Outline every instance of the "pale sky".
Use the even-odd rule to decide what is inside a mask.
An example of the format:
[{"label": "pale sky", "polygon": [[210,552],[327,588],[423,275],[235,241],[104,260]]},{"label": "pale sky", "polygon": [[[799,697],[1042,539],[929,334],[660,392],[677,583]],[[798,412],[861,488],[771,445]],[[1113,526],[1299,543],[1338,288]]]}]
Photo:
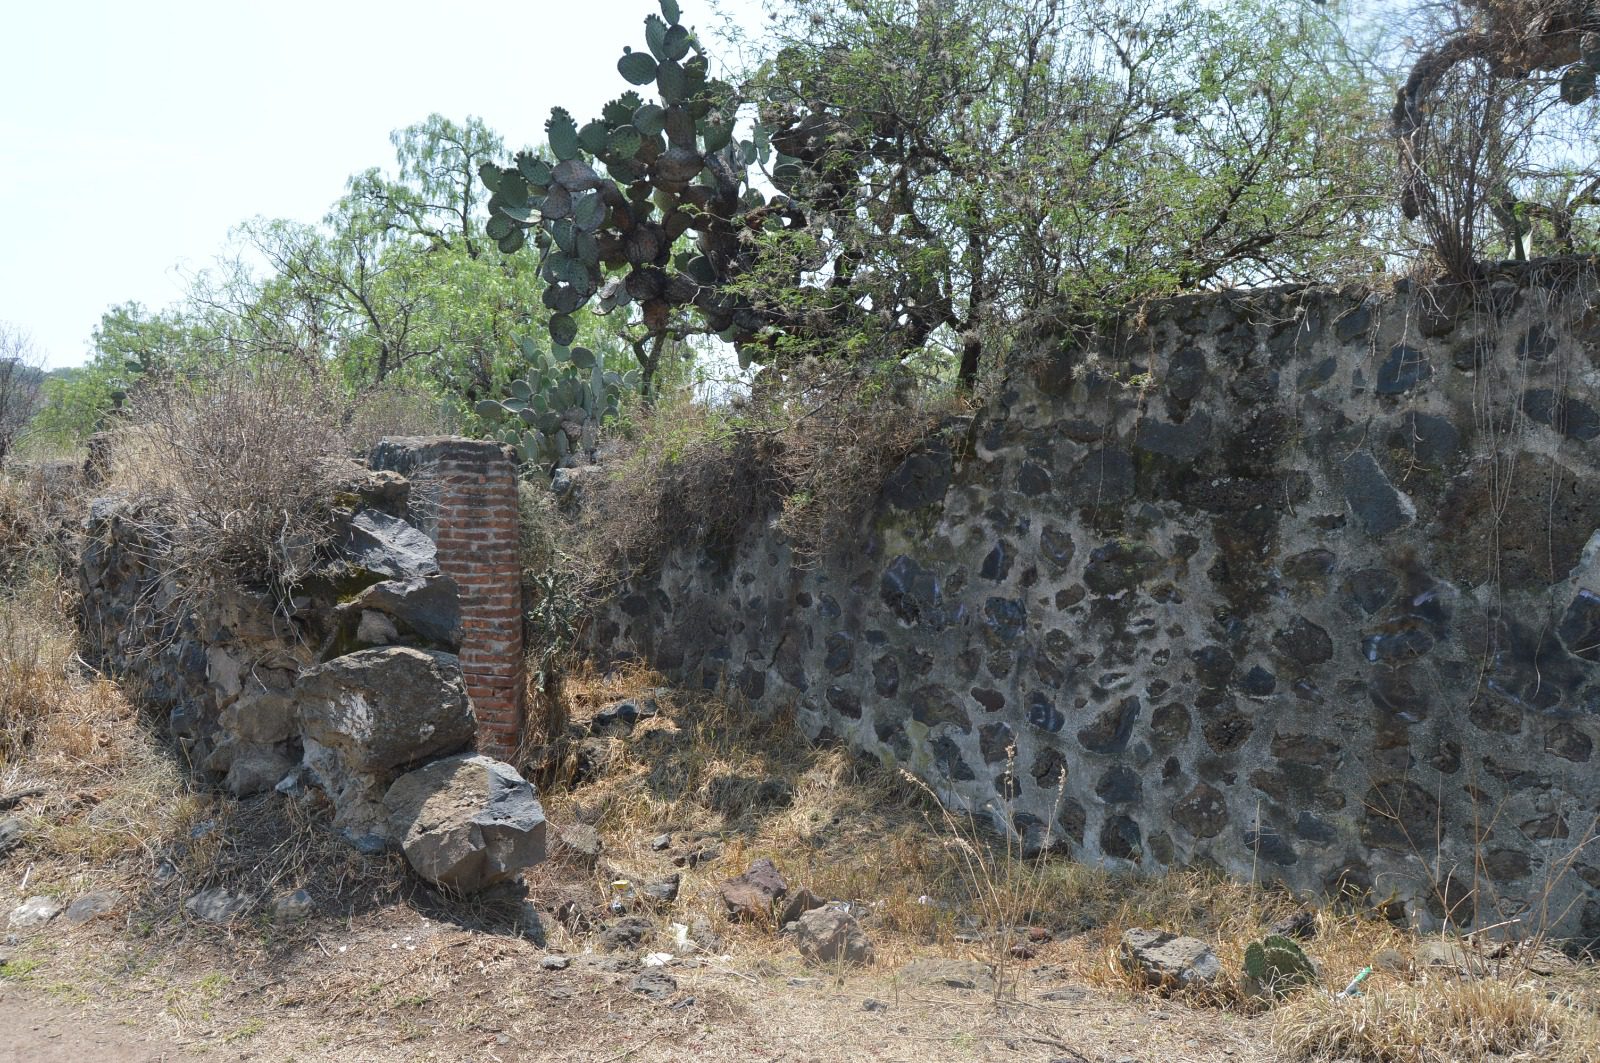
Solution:
[{"label": "pale sky", "polygon": [[[474,0],[462,4],[414,0],[281,0],[263,5],[222,0],[0,0],[0,318],[29,330],[51,367],[83,362],[91,331],[106,308],[132,299],[156,309],[180,298],[186,272],[203,268],[221,250],[230,227],[254,215],[314,221],[340,196],[347,176],[370,166],[392,166],[389,132],[438,112],[455,119],[479,116],[513,148],[540,140],[550,106],[566,105],[582,123],[628,86],[614,69],[624,44],[642,48],[644,16],[659,9],[655,0]],[[684,21],[707,36],[716,23],[709,0],[681,0]],[[724,0],[719,6],[752,27],[760,23],[760,0]]]}]

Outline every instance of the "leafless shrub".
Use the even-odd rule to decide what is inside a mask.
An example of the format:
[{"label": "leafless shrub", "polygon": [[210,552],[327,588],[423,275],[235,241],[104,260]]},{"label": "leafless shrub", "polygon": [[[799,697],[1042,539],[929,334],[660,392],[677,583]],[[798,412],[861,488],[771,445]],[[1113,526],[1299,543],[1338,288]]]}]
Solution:
[{"label": "leafless shrub", "polygon": [[373,387],[359,394],[349,407],[346,423],[346,433],[352,446],[359,452],[366,452],[384,437],[429,436],[443,436],[459,434],[462,429],[461,418],[436,398],[407,388],[384,384]]},{"label": "leafless shrub", "polygon": [[0,468],[4,464],[39,406],[43,377],[42,372],[43,358],[27,332],[13,325],[0,321]]},{"label": "leafless shrub", "polygon": [[1580,0],[1415,0],[1390,14],[1394,29],[1414,48],[1408,77],[1398,87],[1392,119],[1397,142],[1402,212],[1420,225],[1421,243],[1447,275],[1464,282],[1477,279],[1479,261],[1494,258],[1528,259],[1536,255],[1592,250],[1596,241],[1595,208],[1600,205],[1600,168],[1593,153],[1594,133],[1600,122],[1600,98],[1595,95],[1593,53],[1600,44],[1600,15]]},{"label": "leafless shrub", "polygon": [[750,398],[722,404],[679,399],[666,401],[634,422],[629,438],[611,441],[612,455],[602,476],[586,484],[575,542],[589,550],[591,571],[619,576],[656,564],[671,548],[692,542],[715,552],[733,549],[748,530],[770,524],[784,535],[797,562],[810,564],[839,544],[852,541],[858,523],[874,501],[888,473],[966,400],[949,390],[913,378],[904,370],[804,365],[758,387]]},{"label": "leafless shrub", "polygon": [[168,380],[141,388],[113,442],[108,486],[138,500],[138,514],[155,563],[180,586],[189,602],[224,580],[266,587],[282,595],[303,578],[325,553],[335,529],[332,494],[340,459],[349,452],[347,406],[325,381],[304,373],[275,368],[232,366],[202,376]]}]

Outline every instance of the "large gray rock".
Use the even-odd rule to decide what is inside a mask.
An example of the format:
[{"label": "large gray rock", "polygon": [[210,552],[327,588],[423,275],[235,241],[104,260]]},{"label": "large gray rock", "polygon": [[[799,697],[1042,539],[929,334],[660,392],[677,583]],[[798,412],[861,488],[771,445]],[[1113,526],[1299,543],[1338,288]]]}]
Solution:
[{"label": "large gray rock", "polygon": [[464,754],[433,762],[396,780],[383,798],[389,836],[400,843],[410,864],[424,879],[464,894],[474,893],[544,860],[546,827],[544,814],[533,789],[510,765],[480,754]]},{"label": "large gray rock", "polygon": [[458,660],[454,655],[402,647],[384,647],[358,651],[332,660],[304,673],[296,689],[303,736],[338,754],[350,771],[361,773],[380,772],[465,748],[475,737],[475,721]]},{"label": "large gray rock", "polygon": [[874,947],[852,915],[837,909],[824,907],[805,912],[789,926],[788,931],[793,933],[800,953],[809,961],[824,964],[869,965],[874,961]]},{"label": "large gray rock", "polygon": [[375,510],[364,510],[355,515],[347,529],[341,551],[342,558],[355,566],[390,579],[407,579],[437,574],[438,569],[435,543],[422,531],[400,519]]},{"label": "large gray rock", "polygon": [[349,602],[340,606],[341,612],[375,612],[390,618],[398,634],[452,652],[459,649],[461,638],[461,618],[458,587],[449,576],[435,575],[383,581],[368,587]]},{"label": "large gray rock", "polygon": [[1149,985],[1184,988],[1198,987],[1214,982],[1221,974],[1221,964],[1206,942],[1166,932],[1133,927],[1122,935],[1120,949],[1120,959],[1125,969]]}]

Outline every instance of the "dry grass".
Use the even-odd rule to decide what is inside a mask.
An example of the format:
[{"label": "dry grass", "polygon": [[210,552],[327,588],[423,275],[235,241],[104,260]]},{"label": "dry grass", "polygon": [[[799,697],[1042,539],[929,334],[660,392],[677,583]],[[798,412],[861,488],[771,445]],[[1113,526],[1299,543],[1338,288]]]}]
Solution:
[{"label": "dry grass", "polygon": [[1472,1063],[1519,1060],[1547,1063],[1587,1063],[1600,1058],[1600,1022],[1592,1008],[1544,985],[1518,980],[1425,976],[1414,982],[1344,1000],[1326,993],[1306,994],[1282,1007],[1273,1018],[1274,1044],[1292,1060],[1353,1060],[1362,1063]]}]

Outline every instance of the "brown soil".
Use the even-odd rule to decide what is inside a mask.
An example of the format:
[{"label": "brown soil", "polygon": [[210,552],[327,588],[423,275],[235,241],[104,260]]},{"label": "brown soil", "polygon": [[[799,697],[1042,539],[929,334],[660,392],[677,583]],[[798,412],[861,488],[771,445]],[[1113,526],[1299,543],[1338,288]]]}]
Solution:
[{"label": "brown soil", "polygon": [[329,919],[305,930],[292,947],[258,949],[251,929],[232,939],[207,932],[179,942],[142,941],[110,927],[69,929],[57,925],[27,941],[0,988],[0,1061],[138,1061],[212,1059],[381,1061],[400,1060],[786,1060],[1089,1060],[1102,1063],[1125,1060],[1268,1061],[1259,1019],[1063,982],[1055,965],[1025,975],[1015,1000],[996,1001],[981,993],[897,986],[890,971],[835,976],[807,969],[776,946],[772,960],[699,960],[667,967],[678,988],[662,1001],[647,1000],[627,988],[636,971],[606,972],[602,955],[579,953],[567,971],[541,971],[542,949],[521,938],[461,928],[394,904],[349,920]]}]

